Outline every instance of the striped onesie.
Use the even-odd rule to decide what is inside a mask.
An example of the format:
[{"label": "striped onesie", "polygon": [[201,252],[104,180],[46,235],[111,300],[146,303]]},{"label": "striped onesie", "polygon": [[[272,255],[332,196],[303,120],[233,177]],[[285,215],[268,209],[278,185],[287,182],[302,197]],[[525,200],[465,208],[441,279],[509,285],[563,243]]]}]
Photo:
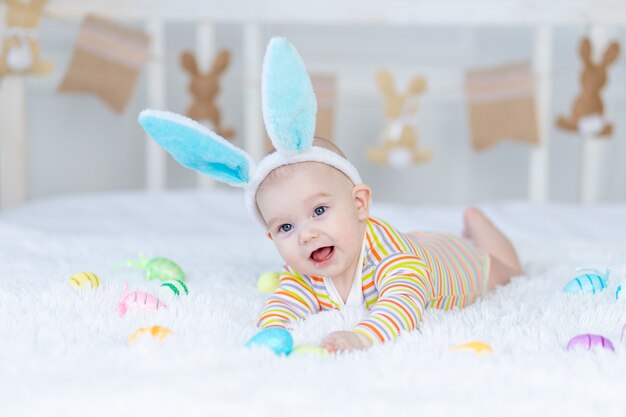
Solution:
[{"label": "striped onesie", "polygon": [[[384,342],[395,339],[400,333],[416,329],[422,318],[422,312],[425,307],[447,308],[467,306],[486,290],[490,263],[488,254],[463,239],[444,233],[420,233],[402,234],[385,221],[369,217],[366,223],[366,230],[361,254],[362,268],[356,273],[353,288],[346,304],[355,299],[364,304],[369,312],[368,316],[351,330],[364,335],[374,342]],[[276,291],[268,298],[258,323],[261,328],[278,327],[289,328],[292,323],[320,311],[339,310],[343,302],[329,278],[301,274],[286,265]]]}]

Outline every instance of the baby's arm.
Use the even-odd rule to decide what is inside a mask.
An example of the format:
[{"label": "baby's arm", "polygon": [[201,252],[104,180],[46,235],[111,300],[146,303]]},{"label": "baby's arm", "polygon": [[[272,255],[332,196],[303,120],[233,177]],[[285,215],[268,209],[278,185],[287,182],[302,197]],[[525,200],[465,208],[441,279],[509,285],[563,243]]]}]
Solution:
[{"label": "baby's arm", "polygon": [[267,300],[261,315],[258,321],[258,327],[262,328],[277,327],[288,328],[291,323],[305,318],[309,315],[320,311],[319,303],[311,287],[304,278],[296,274],[286,271],[281,274],[279,286],[271,295]]},{"label": "baby's arm", "polygon": [[356,325],[352,331],[366,338],[372,343],[394,340],[401,332],[415,330],[422,318],[422,312],[427,300],[432,294],[432,286],[429,280],[428,266],[416,256],[400,254],[383,260],[375,275],[374,281],[379,293],[379,298],[372,308],[368,317]]}]

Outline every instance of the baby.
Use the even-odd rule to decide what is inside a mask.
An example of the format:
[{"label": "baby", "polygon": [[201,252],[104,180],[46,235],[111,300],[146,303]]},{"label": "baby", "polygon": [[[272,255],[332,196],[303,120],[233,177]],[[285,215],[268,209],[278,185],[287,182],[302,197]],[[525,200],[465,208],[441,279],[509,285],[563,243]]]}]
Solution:
[{"label": "baby", "polygon": [[347,305],[365,305],[370,314],[351,330],[331,333],[321,343],[329,351],[367,348],[374,343],[394,340],[400,333],[418,328],[424,307],[448,308],[465,306],[487,290],[506,283],[521,271],[517,255],[507,238],[477,209],[468,209],[464,215],[466,240],[442,233],[421,233],[403,234],[385,221],[369,217],[371,190],[362,180],[357,170],[331,142],[314,138],[317,107],[315,93],[303,62],[294,47],[283,38],[272,38],[265,53],[261,86],[264,123],[276,151],[255,163],[249,154],[202,125],[181,115],[155,110],[144,110],[139,117],[139,122],[149,135],[182,165],[233,186],[243,188],[246,205],[253,218],[266,230],[287,265],[278,288],[269,298],[259,321],[260,328],[279,327],[288,328],[296,321],[323,310],[337,310]]},{"label": "baby", "polygon": [[[371,190],[366,184],[355,185],[342,171],[324,163],[307,161],[281,166],[270,172],[261,183],[256,194],[256,203],[271,238],[286,264],[278,289],[268,298],[259,321],[260,328],[279,327],[289,328],[292,323],[320,311],[340,309],[344,306],[365,304],[369,312],[368,316],[351,330],[334,332],[325,337],[320,345],[329,351],[364,349],[375,343],[392,340],[402,332],[416,329],[421,321],[423,309],[428,306],[447,309],[466,306],[486,291],[509,282],[512,277],[522,273],[516,252],[510,242],[478,209],[470,208],[464,214],[466,240],[444,233],[402,233],[383,220],[369,217]],[[316,137],[312,145],[329,150],[344,158],[343,153],[330,142]]]}]

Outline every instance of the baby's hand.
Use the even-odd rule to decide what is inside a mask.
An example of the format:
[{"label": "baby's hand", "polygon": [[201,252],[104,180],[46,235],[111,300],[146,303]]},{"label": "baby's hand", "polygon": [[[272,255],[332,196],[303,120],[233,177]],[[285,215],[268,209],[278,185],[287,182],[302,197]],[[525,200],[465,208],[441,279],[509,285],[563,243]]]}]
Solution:
[{"label": "baby's hand", "polygon": [[354,349],[365,349],[372,345],[372,342],[366,337],[358,333],[350,331],[338,331],[332,333],[325,337],[321,343],[321,346],[329,352],[346,351]]}]

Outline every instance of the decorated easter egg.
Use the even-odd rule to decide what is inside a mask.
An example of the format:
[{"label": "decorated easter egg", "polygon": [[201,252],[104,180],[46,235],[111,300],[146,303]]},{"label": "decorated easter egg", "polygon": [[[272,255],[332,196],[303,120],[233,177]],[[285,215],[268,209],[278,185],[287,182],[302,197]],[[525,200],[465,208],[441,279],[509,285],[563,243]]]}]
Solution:
[{"label": "decorated easter egg", "polygon": [[305,345],[301,345],[296,347],[292,350],[291,355],[311,355],[324,356],[330,353],[320,346]]},{"label": "decorated easter egg", "polygon": [[157,325],[140,328],[131,334],[129,338],[129,343],[131,345],[137,341],[137,339],[143,335],[148,335],[152,336],[155,340],[162,341],[171,333],[171,330],[165,327]]},{"label": "decorated easter egg", "polygon": [[70,285],[76,289],[82,288],[86,288],[89,284],[91,288],[95,288],[99,287],[100,281],[99,277],[95,274],[91,272],[81,272],[69,278]]},{"label": "decorated easter egg", "polygon": [[615,350],[613,344],[609,339],[599,335],[589,334],[581,334],[574,337],[568,342],[567,346],[567,350],[578,349],[591,350],[599,347],[613,351]]},{"label": "decorated easter egg", "polygon": [[592,272],[575,277],[564,287],[564,292],[573,293],[590,293],[594,294],[603,291],[607,286],[610,271],[608,269],[603,276],[597,271]]},{"label": "decorated easter egg", "polygon": [[260,275],[258,280],[257,287],[259,292],[265,294],[271,293],[275,291],[278,287],[280,279],[280,272],[267,272]]},{"label": "decorated easter egg", "polygon": [[172,294],[176,296],[184,295],[188,295],[188,288],[186,284],[181,280],[167,280],[160,285],[160,291],[166,295],[170,295]]},{"label": "decorated easter egg", "polygon": [[158,279],[162,281],[175,280],[183,281],[185,279],[185,275],[181,267],[172,260],[165,258],[154,258],[147,263],[146,268],[146,276],[148,280]]},{"label": "decorated easter egg", "polygon": [[128,284],[125,284],[123,288],[123,293],[117,307],[118,312],[121,318],[126,314],[131,307],[142,310],[153,311],[158,311],[159,309],[163,309],[167,307],[165,303],[155,296],[147,292],[141,291],[128,292]]},{"label": "decorated easter egg", "polygon": [[278,355],[289,355],[293,348],[293,339],[290,333],[285,329],[276,327],[272,327],[261,331],[254,336],[246,343],[246,347],[259,346],[264,346],[269,348]]},{"label": "decorated easter egg", "polygon": [[167,258],[160,257],[149,260],[141,253],[138,260],[130,260],[126,262],[128,266],[137,269],[142,269],[146,271],[146,278],[149,280],[157,279],[161,281],[176,280],[185,281],[185,275],[181,267],[173,261]]},{"label": "decorated easter egg", "polygon": [[455,351],[469,350],[479,354],[484,353],[490,353],[494,351],[490,345],[480,341],[473,341],[467,343],[454,346],[452,350]]}]

